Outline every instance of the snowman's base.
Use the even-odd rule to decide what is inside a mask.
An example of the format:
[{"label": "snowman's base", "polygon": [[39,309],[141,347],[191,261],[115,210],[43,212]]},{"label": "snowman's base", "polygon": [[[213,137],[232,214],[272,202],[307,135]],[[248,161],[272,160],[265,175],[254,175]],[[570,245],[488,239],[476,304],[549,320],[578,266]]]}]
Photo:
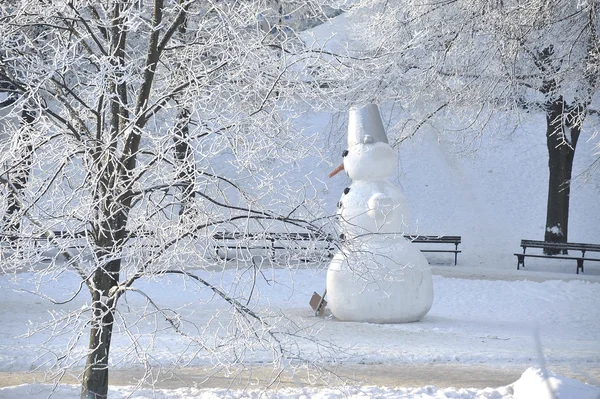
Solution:
[{"label": "snowman's base", "polygon": [[328,306],[335,318],[344,321],[365,322],[386,324],[415,322],[424,317],[431,307],[433,300],[433,290],[431,270],[424,256],[410,243],[404,240],[403,242],[395,243],[383,250],[381,247],[377,252],[365,251],[358,254],[337,253],[327,272],[327,292]]}]

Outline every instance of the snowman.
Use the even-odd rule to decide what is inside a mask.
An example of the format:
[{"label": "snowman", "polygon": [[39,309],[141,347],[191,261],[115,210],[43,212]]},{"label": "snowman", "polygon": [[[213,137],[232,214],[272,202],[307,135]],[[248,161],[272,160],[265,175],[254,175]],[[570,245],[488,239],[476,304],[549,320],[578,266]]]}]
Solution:
[{"label": "snowman", "polygon": [[330,173],[331,178],[344,169],[353,182],[344,191],[338,204],[336,216],[338,220],[343,244],[332,260],[327,272],[327,288],[328,304],[333,314],[338,320],[380,323],[400,323],[420,320],[430,309],[433,299],[433,289],[430,265],[415,245],[402,235],[408,231],[408,208],[406,199],[398,188],[389,181],[397,164],[395,152],[388,142],[377,105],[369,104],[363,107],[351,109],[349,114],[348,147],[342,154],[344,163]]}]

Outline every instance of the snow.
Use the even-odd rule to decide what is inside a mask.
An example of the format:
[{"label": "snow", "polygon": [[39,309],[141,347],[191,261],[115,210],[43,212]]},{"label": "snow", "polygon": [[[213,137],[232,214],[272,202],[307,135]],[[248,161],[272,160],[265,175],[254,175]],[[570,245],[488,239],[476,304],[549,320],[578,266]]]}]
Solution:
[{"label": "snow", "polygon": [[553,226],[551,227],[547,227],[546,231],[555,235],[559,236],[563,234],[561,229],[560,226]]},{"label": "snow", "polygon": [[[394,388],[370,386],[330,388],[283,388],[276,391],[260,389],[235,390],[229,389],[200,389],[196,388],[160,389],[150,390],[127,386],[109,388],[109,397],[116,399],[126,398],[147,399],[223,399],[252,398],[293,399],[363,399],[367,398],[422,399],[446,398],[465,399],[487,398],[492,399],[551,399],[555,398],[580,399],[597,399],[600,394],[600,389],[587,385],[575,380],[558,376],[552,373],[545,377],[540,369],[528,368],[516,382],[505,387],[480,389],[448,388],[439,388],[432,386],[413,388],[398,387]],[[46,384],[32,384],[0,388],[0,396],[5,399],[20,399],[24,397],[35,399],[46,399],[56,387]],[[62,385],[54,394],[65,399],[79,399],[79,386],[71,385]]]},{"label": "snow", "polygon": [[[426,384],[398,387],[404,374],[382,386],[349,385],[323,388],[302,386],[279,389],[272,397],[291,398],[385,397],[430,398],[441,397],[474,398],[545,397],[548,382],[564,398],[597,398],[600,393],[600,316],[600,264],[588,263],[584,274],[576,275],[573,262],[554,260],[528,260],[527,269],[517,271],[515,255],[521,238],[541,239],[544,233],[547,162],[544,132],[538,128],[544,116],[535,116],[514,137],[482,141],[480,151],[474,154],[457,153],[452,145],[431,130],[402,144],[395,183],[401,187],[413,215],[413,227],[419,234],[458,234],[464,238],[456,267],[450,254],[426,255],[432,265],[435,296],[430,312],[418,323],[387,325],[335,321],[328,312],[323,319],[314,317],[307,303],[314,290],[321,293],[325,286],[327,264],[299,270],[262,269],[269,281],[261,280],[256,292],[265,305],[297,325],[315,331],[317,339],[331,346],[327,349],[307,345],[303,349],[320,364],[359,367],[362,371],[381,366],[392,371],[396,365],[467,367],[473,374],[484,367],[519,370],[510,387],[430,386]],[[61,334],[50,340],[47,330],[31,335],[37,325],[60,315],[54,312],[75,311],[87,305],[85,294],[58,308],[24,291],[36,288],[26,283],[31,274],[0,275],[0,385],[5,372],[21,373],[23,382],[41,378],[36,369],[44,370],[69,346],[71,335]],[[131,292],[122,306],[125,316],[136,321],[134,337],[117,330],[111,358],[114,372],[141,364],[132,351],[131,341],[133,337],[149,351],[148,361],[168,367],[212,367],[212,361],[201,353],[194,358],[195,347],[163,326],[151,337],[155,325],[139,319],[134,310],[146,304],[142,297]],[[588,180],[575,180],[572,190],[569,235],[571,241],[600,243],[600,210],[598,177],[584,175],[595,151],[594,142],[580,140],[573,176],[586,176]],[[210,322],[216,312],[227,321],[226,305],[188,283],[185,291],[181,280],[165,277],[137,285],[139,290],[153,296],[161,305],[179,310],[200,328]],[[258,397],[260,390],[203,389],[193,386],[151,391],[142,388],[131,395],[135,398]],[[320,192],[332,213],[349,179],[343,175],[326,181],[330,165],[321,164],[312,174],[328,184]],[[43,293],[67,299],[79,280],[73,273],[47,277]],[[26,397],[45,398],[52,386],[30,383],[0,389],[0,398]],[[231,269],[224,272],[196,271],[199,275],[218,281],[225,289],[243,285],[238,276],[245,271]],[[342,131],[338,145],[330,145],[332,163],[337,163],[347,141]],[[111,398],[127,397],[135,388],[118,385],[111,387]],[[56,397],[78,397],[78,387],[65,385]],[[260,352],[248,357],[248,368],[268,360],[268,356]],[[306,122],[318,129],[325,123],[321,114]],[[550,379],[543,383],[541,365]],[[72,319],[69,323],[85,323],[85,314],[82,320]]]},{"label": "snow", "polygon": [[546,374],[541,369],[528,369],[523,374],[521,378],[512,385],[514,399],[521,399],[534,398],[543,399],[566,398],[578,398],[582,399],[587,398],[591,399],[599,397],[599,390],[593,387],[584,385],[577,381],[572,379],[559,377],[552,373]]},{"label": "snow", "polygon": [[[323,360],[350,363],[406,363],[459,362],[469,364],[516,364],[525,367],[537,365],[537,353],[534,345],[538,331],[549,365],[586,364],[598,366],[600,362],[600,331],[597,327],[600,315],[596,299],[600,297],[600,283],[575,279],[568,281],[551,280],[542,282],[465,279],[434,276],[435,298],[430,312],[421,322],[397,325],[379,325],[367,323],[345,323],[336,321],[329,316],[324,319],[314,317],[307,303],[313,291],[324,289],[326,270],[300,269],[293,272],[283,269],[265,269],[255,288],[257,297],[296,322],[313,326],[319,338],[346,349],[329,356],[323,353],[316,355]],[[48,333],[41,333],[25,338],[31,323],[50,318],[48,303],[25,292],[14,291],[15,285],[8,276],[0,276],[0,316],[6,321],[0,333],[0,370],[9,371],[26,370],[45,361],[39,349],[48,338]],[[164,307],[180,310],[184,317],[199,326],[205,324],[218,309],[228,309],[224,301],[211,300],[213,294],[188,284],[185,290],[181,278],[163,278],[138,284],[138,289],[153,297]],[[185,341],[167,331],[156,334],[155,349],[151,350],[152,358],[158,362],[168,364],[179,350],[184,350]],[[43,293],[57,297],[67,297],[66,287],[75,287],[79,277],[74,273],[65,273],[58,278],[47,282]],[[199,270],[196,274],[206,279],[219,279],[225,292],[243,284],[238,271],[228,270],[221,275]],[[130,320],[137,317],[133,309],[146,303],[133,293],[127,296],[122,311]],[[130,343],[126,333],[115,333],[114,353],[126,353]],[[62,335],[45,345],[56,354],[68,343],[69,335]],[[87,304],[85,296],[81,295],[59,308],[65,311],[76,310]],[[210,364],[209,358],[188,359],[191,367]],[[154,323],[138,324],[140,333],[151,333]],[[32,277],[26,274],[19,277],[26,279]],[[21,282],[22,289],[30,288]],[[266,360],[261,357],[256,362]]]},{"label": "snow", "polygon": [[[327,299],[332,313],[338,320],[379,323],[398,323],[419,321],[430,309],[433,299],[431,272],[428,262],[415,245],[401,235],[409,213],[404,196],[389,180],[397,163],[395,154],[387,139],[377,105],[369,104],[363,107],[349,110],[348,137],[348,147],[343,160],[345,169],[353,182],[349,187],[344,189],[337,214],[341,232],[346,239],[330,264],[327,275]],[[365,140],[375,137],[376,141]]]},{"label": "snow", "polygon": [[433,300],[433,291],[431,270],[423,254],[409,241],[400,236],[379,240],[374,238],[353,244],[352,248],[342,248],[342,252],[336,254],[331,263],[327,275],[327,295],[328,305],[332,313],[337,319],[347,321],[379,323],[404,323],[418,321],[430,310]]},{"label": "snow", "polygon": [[395,152],[389,144],[378,142],[371,144],[356,144],[348,149],[348,155],[343,159],[344,163],[344,168],[349,177],[354,180],[374,180],[387,178],[394,173],[397,158]]},{"label": "snow", "polygon": [[391,234],[408,231],[410,222],[410,212],[406,198],[395,185],[385,180],[377,181],[355,181],[345,190],[348,194],[343,194],[338,203],[338,214],[342,229],[346,237],[358,237],[375,233],[386,234]]},{"label": "snow", "polygon": [[[600,317],[597,300],[600,296],[600,283],[575,279],[568,281],[551,280],[542,282],[462,279],[434,275],[433,282],[436,294],[431,311],[418,323],[384,325],[336,321],[327,313],[325,318],[316,318],[307,303],[313,291],[324,287],[325,270],[300,269],[292,273],[284,269],[263,270],[269,280],[260,279],[255,291],[261,300],[287,317],[296,325],[316,331],[316,338],[332,348],[307,345],[302,350],[320,364],[354,365],[359,364],[447,364],[511,366],[525,370],[542,364],[535,342],[541,344],[543,361],[549,368],[597,369],[600,365],[600,332],[597,321]],[[32,323],[50,318],[47,304],[22,292],[10,290],[14,286],[9,276],[0,276],[0,317],[6,321],[0,333],[0,371],[25,371],[36,365],[42,367],[69,344],[70,335],[59,335],[51,340],[47,331],[25,338]],[[163,278],[141,284],[138,288],[169,308],[178,308],[184,319],[201,328],[220,310],[219,322],[226,322],[226,303],[210,300],[211,294],[206,290],[198,292],[190,286],[180,291],[182,280]],[[189,342],[165,329],[157,332],[147,347],[152,364],[166,366],[175,362],[183,362],[188,367],[211,366],[211,359],[202,355],[191,357]],[[121,310],[123,317],[135,326],[134,335],[145,346],[146,336],[155,330],[154,324],[147,320],[138,320],[133,308],[144,305],[139,297],[130,296]],[[112,366],[115,370],[135,364],[131,349],[131,337],[120,329],[114,334]],[[65,295],[65,287],[72,287],[79,278],[73,273],[66,273],[46,284],[46,293],[50,295]],[[226,290],[241,283],[234,270],[228,270],[220,277]],[[71,303],[61,306],[67,310],[76,310],[85,304],[85,297],[79,296]],[[247,365],[258,364],[269,359],[259,352],[248,358]],[[415,397],[427,391],[399,390]],[[475,397],[482,394],[480,389],[462,397]],[[209,272],[196,271],[201,277],[210,278]],[[21,393],[36,387],[26,386],[17,391]],[[233,392],[231,397],[244,397],[242,393]],[[314,397],[328,398],[314,390]],[[302,391],[288,394],[298,398]],[[167,397],[177,397],[177,393],[170,392]],[[385,393],[388,388],[373,388]],[[39,351],[45,346],[50,352]]]}]

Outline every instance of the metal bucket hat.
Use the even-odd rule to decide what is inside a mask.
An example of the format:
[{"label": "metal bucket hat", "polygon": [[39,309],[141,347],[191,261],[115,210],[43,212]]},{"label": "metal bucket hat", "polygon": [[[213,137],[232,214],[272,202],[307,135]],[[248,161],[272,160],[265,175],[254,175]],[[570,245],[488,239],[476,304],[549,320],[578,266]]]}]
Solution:
[{"label": "metal bucket hat", "polygon": [[379,110],[379,107],[375,104],[368,104],[361,107],[354,107],[349,110],[348,137],[348,147],[358,144],[370,144],[379,142],[388,143],[388,141]]}]

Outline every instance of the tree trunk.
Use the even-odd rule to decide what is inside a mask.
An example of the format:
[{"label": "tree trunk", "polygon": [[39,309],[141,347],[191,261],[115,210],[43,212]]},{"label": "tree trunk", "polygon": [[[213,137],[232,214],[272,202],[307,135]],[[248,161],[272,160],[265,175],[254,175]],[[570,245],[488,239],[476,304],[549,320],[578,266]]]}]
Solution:
[{"label": "tree trunk", "polygon": [[[131,178],[137,152],[137,148],[133,149],[128,141],[124,144],[123,153],[130,151],[129,168],[122,170],[125,163],[118,160],[118,142],[123,133],[122,125],[128,120],[129,114],[126,106],[128,99],[126,82],[120,81],[121,73],[117,72],[117,78],[107,80],[109,91],[112,95],[109,108],[109,135],[103,139],[108,140],[108,151],[98,145],[94,158],[98,180],[95,200],[98,202],[94,222],[95,255],[98,263],[91,280],[88,284],[92,300],[91,326],[87,360],[82,382],[81,399],[103,399],[107,397],[108,389],[108,363],[114,320],[114,311],[118,297],[112,288],[118,287],[121,265],[121,255],[125,240],[127,222],[132,198],[122,193],[118,194],[114,188],[119,187],[129,191],[131,187]],[[124,15],[121,10],[127,3],[113,2],[112,23],[110,32],[111,46],[111,54],[117,55],[110,60],[117,71],[124,66],[127,31]],[[102,126],[97,130],[102,133]]]},{"label": "tree trunk", "polygon": [[[117,285],[118,280],[108,273],[102,268],[98,268],[93,278],[94,284],[98,289],[92,293],[92,316],[89,343],[89,351],[83,377],[81,399],[103,399],[107,398],[108,392],[108,360],[114,322],[114,311],[109,296],[110,289]],[[121,265],[111,265],[111,263],[120,263],[120,259],[109,262],[106,269],[118,269]]]},{"label": "tree trunk", "polygon": [[33,158],[33,146],[29,138],[27,131],[31,126],[35,120],[34,114],[26,108],[21,113],[21,122],[20,120],[21,131],[19,134],[19,141],[24,141],[25,145],[21,147],[23,152],[21,159],[17,160],[19,164],[14,170],[10,179],[12,187],[9,187],[7,195],[7,210],[3,217],[3,230],[8,239],[12,241],[17,239],[20,232],[21,226],[22,215],[19,214],[21,207],[18,198],[25,188],[31,172],[31,166]]},{"label": "tree trunk", "polygon": [[[81,399],[103,399],[107,397],[108,387],[108,360],[114,322],[114,312],[118,298],[114,289],[119,285],[121,262],[121,258],[114,259],[115,254],[121,254],[124,244],[129,210],[128,205],[114,202],[112,196],[108,195],[102,205],[101,212],[105,217],[98,230],[96,241],[96,256],[99,262],[89,285],[92,299],[92,311],[90,337],[88,349],[89,351],[84,372],[81,395]],[[116,204],[121,208],[117,211],[112,204]],[[103,265],[103,259],[112,259],[107,262]]]},{"label": "tree trunk", "polygon": [[[177,161],[177,167],[181,169],[178,175],[178,179],[183,185],[181,191],[181,198],[178,216],[181,218],[189,207],[189,203],[195,198],[194,184],[195,166],[193,151],[189,144],[189,126],[191,114],[189,109],[183,106],[178,103],[178,110],[176,120],[175,134],[173,138],[175,150],[175,157]],[[178,28],[178,33],[183,36],[187,33],[187,14]],[[189,5],[184,6],[189,8]]]},{"label": "tree trunk", "polygon": [[[580,106],[573,106],[567,110],[564,100],[560,97],[555,101],[548,103],[546,108],[547,130],[546,134],[547,139],[549,175],[545,237],[545,241],[552,242],[567,242],[568,238],[569,204],[570,196],[570,186],[575,149],[581,128],[582,115],[585,111]],[[558,254],[560,250],[544,249],[544,254]]]},{"label": "tree trunk", "polygon": [[180,218],[185,212],[188,207],[189,202],[195,198],[194,183],[193,178],[195,174],[195,169],[193,152],[189,144],[189,125],[190,113],[188,109],[183,107],[178,110],[177,120],[177,124],[173,138],[175,146],[175,157],[178,163],[180,170],[178,174],[178,179],[183,185],[181,192],[181,197],[179,214]]},{"label": "tree trunk", "polygon": [[[112,94],[109,110],[109,118],[108,150],[99,145],[93,158],[96,163],[98,178],[95,195],[98,202],[94,224],[95,242],[95,254],[99,262],[92,278],[88,283],[93,301],[89,349],[82,385],[81,399],[102,399],[107,397],[108,387],[108,360],[114,322],[114,313],[119,296],[116,289],[119,283],[123,249],[126,242],[126,230],[133,199],[133,185],[135,181],[135,171],[141,138],[141,132],[147,121],[146,113],[156,69],[162,48],[169,40],[167,34],[160,40],[164,0],[155,0],[153,8],[152,28],[148,41],[146,65],[136,101],[133,123],[127,106],[129,99],[127,82],[120,71],[125,70],[127,26],[128,13],[122,13],[123,8],[129,6],[128,2],[114,1],[110,34],[111,44],[111,63],[115,68],[116,79],[108,79],[108,91]],[[185,15],[180,13],[178,19],[173,22],[175,27],[183,22]],[[100,123],[98,132],[103,133],[103,127]],[[187,10],[188,4],[182,9]]]}]

